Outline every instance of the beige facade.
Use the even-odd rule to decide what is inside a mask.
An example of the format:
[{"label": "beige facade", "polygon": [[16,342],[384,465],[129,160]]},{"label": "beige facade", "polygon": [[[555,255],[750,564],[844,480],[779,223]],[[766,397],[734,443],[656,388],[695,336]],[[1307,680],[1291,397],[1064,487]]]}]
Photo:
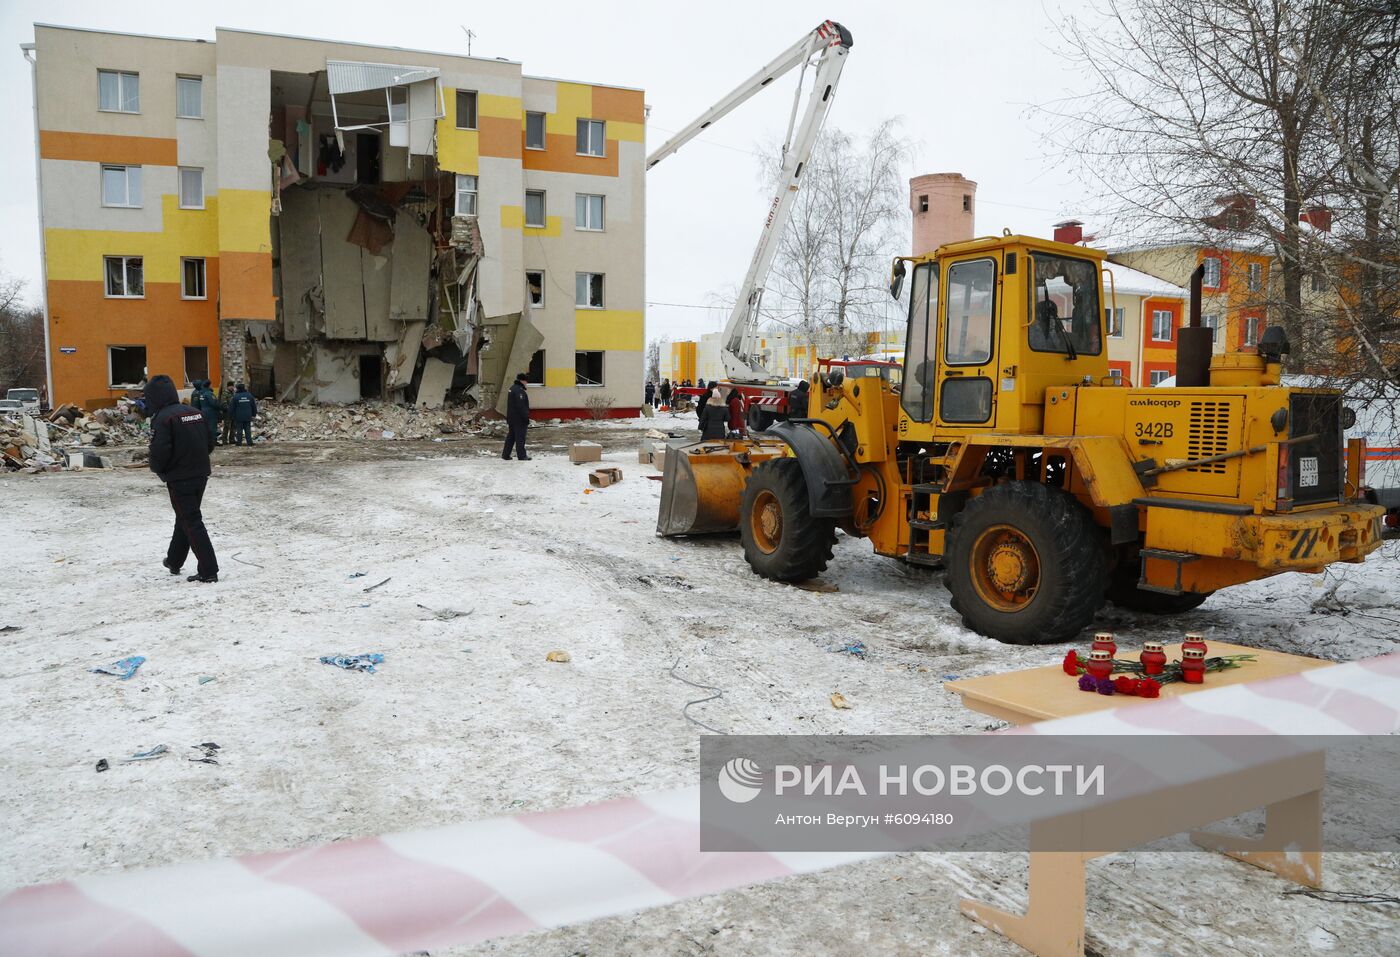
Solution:
[{"label": "beige facade", "polygon": [[[428,370],[465,398],[473,381],[529,370],[535,410],[570,415],[595,397],[620,413],[640,402],[644,342],[644,104],[639,90],[526,76],[515,62],[221,29],[212,43],[36,25],[34,46],[45,273],[52,350],[50,394],[56,402],[105,403],[149,372],[187,379],[249,376],[269,391],[322,401],[413,395]],[[140,182],[127,203],[110,203],[114,182]],[[543,272],[542,302],[530,302],[526,272]],[[527,349],[531,324],[544,338],[537,353]],[[112,269],[131,281],[113,286]]]}]

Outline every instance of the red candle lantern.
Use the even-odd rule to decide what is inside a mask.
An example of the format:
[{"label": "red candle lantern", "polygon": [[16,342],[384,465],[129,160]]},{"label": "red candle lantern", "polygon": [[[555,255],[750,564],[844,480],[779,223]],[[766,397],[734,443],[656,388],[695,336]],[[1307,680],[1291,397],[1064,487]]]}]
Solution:
[{"label": "red candle lantern", "polygon": [[1111,674],[1113,666],[1112,656],[1109,651],[1097,648],[1091,651],[1086,667],[1087,673],[1096,680],[1108,678]]},{"label": "red candle lantern", "polygon": [[1167,658],[1161,642],[1145,642],[1140,656],[1140,660],[1143,666],[1145,675],[1162,675]]},{"label": "red candle lantern", "polygon": [[1113,634],[1109,632],[1096,632],[1093,642],[1092,651],[1098,651],[1102,650],[1107,652],[1110,659],[1116,654],[1116,642]]},{"label": "red candle lantern", "polygon": [[1188,650],[1199,650],[1203,659],[1207,651],[1207,646],[1201,633],[1195,632],[1186,633],[1182,647],[1183,653]]},{"label": "red candle lantern", "polygon": [[1187,683],[1203,683],[1205,671],[1205,650],[1200,647],[1184,647],[1182,652],[1183,658],[1181,664],[1183,681]]}]

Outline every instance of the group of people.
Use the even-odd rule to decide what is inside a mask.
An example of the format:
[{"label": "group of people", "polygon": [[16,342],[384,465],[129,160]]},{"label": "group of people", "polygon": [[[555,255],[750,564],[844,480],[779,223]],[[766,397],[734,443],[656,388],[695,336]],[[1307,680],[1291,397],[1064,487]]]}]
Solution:
[{"label": "group of people", "polygon": [[670,406],[673,393],[673,387],[671,381],[667,378],[660,381],[659,385],[650,379],[645,383],[644,394],[645,404],[653,408]]},{"label": "group of people", "polygon": [[731,387],[725,395],[720,385],[717,381],[702,393],[697,402],[697,415],[702,440],[725,439],[731,432],[747,438],[748,432],[745,416],[743,398],[737,389]]},{"label": "group of people", "polygon": [[[189,406],[201,413],[212,441],[217,444],[253,445],[251,425],[258,412],[255,398],[242,382],[228,382],[218,395],[212,390],[210,379],[193,381],[193,390]],[[148,414],[155,414],[149,410],[149,383],[146,395]],[[219,430],[222,421],[222,438]]]}]

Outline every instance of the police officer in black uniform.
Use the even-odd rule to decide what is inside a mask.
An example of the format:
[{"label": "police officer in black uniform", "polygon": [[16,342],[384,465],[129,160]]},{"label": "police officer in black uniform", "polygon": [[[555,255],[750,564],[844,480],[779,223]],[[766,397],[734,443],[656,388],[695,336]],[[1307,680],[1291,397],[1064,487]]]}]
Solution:
[{"label": "police officer in black uniform", "polygon": [[218,562],[202,519],[201,501],[211,471],[209,458],[216,442],[201,412],[180,402],[175,384],[168,375],[156,375],[148,381],[144,393],[151,429],[148,466],[166,485],[175,518],[174,529],[164,564],[171,574],[179,574],[191,549],[198,563],[197,574],[188,576],[187,581],[212,583],[218,580]]},{"label": "police officer in black uniform", "polygon": [[510,460],[513,445],[517,459],[523,461],[529,460],[525,446],[526,433],[528,428],[530,405],[526,385],[527,377],[526,373],[519,373],[508,392],[506,417],[508,426],[508,430],[502,454],[503,460]]}]

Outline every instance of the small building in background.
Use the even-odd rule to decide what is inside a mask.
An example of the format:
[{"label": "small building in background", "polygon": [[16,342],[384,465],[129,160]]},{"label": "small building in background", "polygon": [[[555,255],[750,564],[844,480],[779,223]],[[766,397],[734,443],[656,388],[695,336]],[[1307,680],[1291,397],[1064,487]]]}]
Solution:
[{"label": "small building in background", "polygon": [[976,192],[977,184],[957,172],[924,174],[910,179],[910,206],[912,213],[912,255],[917,256],[931,253],[944,244],[973,239],[975,234]]}]

